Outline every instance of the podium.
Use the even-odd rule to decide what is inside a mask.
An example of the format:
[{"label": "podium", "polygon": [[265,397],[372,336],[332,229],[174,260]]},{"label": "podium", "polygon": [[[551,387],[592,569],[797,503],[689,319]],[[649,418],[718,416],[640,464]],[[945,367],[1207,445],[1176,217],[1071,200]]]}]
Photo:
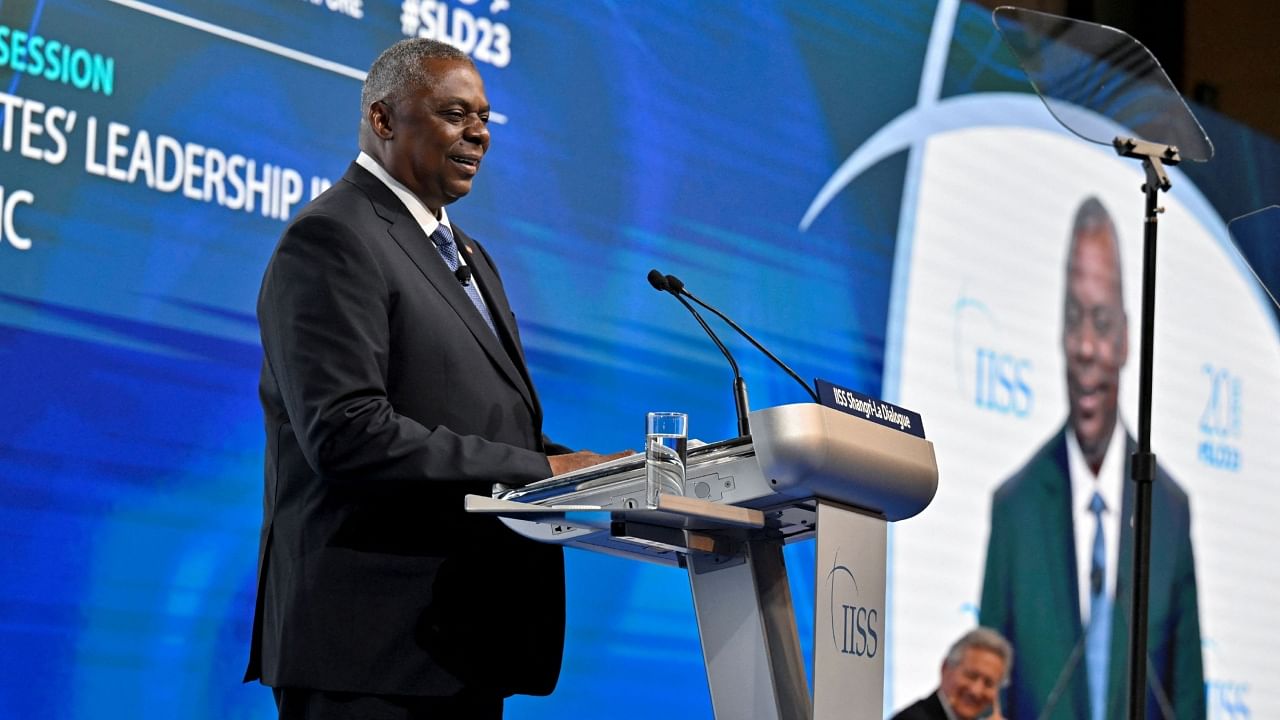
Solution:
[{"label": "podium", "polygon": [[[637,455],[487,496],[467,495],[467,511],[497,515],[512,529],[530,539],[685,568],[688,572],[715,717],[728,720],[882,719],[886,616],[885,593],[887,523],[913,516],[930,504],[937,487],[937,467],[932,444],[924,438],[816,404],[804,403],[761,409],[750,414],[751,436],[689,448],[684,496],[660,496],[658,509],[645,509],[645,459]],[[814,689],[810,698],[782,550],[783,544],[817,538],[814,640]]]}]

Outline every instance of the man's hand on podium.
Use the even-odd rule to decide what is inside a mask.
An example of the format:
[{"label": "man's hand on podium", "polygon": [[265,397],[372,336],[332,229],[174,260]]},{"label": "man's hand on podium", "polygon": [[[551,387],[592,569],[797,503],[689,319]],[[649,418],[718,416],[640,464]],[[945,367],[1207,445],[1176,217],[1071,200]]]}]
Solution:
[{"label": "man's hand on podium", "polygon": [[568,454],[547,456],[553,475],[559,475],[607,462],[635,454],[635,451],[627,450],[605,455],[583,450]]}]

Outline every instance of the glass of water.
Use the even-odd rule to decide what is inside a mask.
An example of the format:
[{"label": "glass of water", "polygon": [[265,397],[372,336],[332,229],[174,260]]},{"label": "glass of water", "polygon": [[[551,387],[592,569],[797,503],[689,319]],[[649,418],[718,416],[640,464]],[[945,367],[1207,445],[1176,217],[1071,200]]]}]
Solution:
[{"label": "glass of water", "polygon": [[646,481],[646,504],[649,509],[657,508],[659,494],[684,495],[685,467],[687,452],[687,414],[678,412],[651,412],[647,414],[645,455]]}]

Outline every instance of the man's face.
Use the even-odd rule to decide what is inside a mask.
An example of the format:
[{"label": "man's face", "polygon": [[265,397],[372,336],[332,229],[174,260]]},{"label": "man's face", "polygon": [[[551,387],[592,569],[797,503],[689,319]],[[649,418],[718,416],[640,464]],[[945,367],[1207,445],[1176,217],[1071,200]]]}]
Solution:
[{"label": "man's face", "polygon": [[490,140],[487,124],[490,110],[481,78],[472,66],[465,61],[446,59],[428,59],[424,64],[433,82],[375,105],[371,115],[371,123],[381,142],[380,160],[391,175],[403,184],[434,212],[469,193]]},{"label": "man's face", "polygon": [[1005,663],[997,653],[984,649],[971,647],[966,649],[960,661],[953,666],[943,665],[940,688],[956,716],[961,720],[973,720],[992,707],[1004,675]]},{"label": "man's face", "polygon": [[1078,239],[1068,277],[1064,309],[1063,347],[1066,363],[1070,422],[1086,460],[1095,473],[1100,467],[1115,426],[1117,415],[1119,376],[1127,358],[1127,322],[1120,290],[1120,275],[1113,231],[1108,225],[1084,232]]}]

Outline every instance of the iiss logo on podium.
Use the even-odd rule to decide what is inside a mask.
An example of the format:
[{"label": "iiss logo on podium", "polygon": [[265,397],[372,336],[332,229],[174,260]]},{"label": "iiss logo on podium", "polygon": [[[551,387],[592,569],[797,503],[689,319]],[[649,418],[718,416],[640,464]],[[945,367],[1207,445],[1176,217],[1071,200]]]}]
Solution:
[{"label": "iiss logo on podium", "polygon": [[838,549],[832,560],[832,568],[827,575],[830,617],[833,647],[841,654],[870,659],[874,659],[880,654],[884,615],[882,603],[871,598],[862,599],[854,573],[847,565],[839,564]]},{"label": "iiss logo on podium", "polygon": [[814,717],[842,717],[857,720],[882,718],[886,646],[885,623],[887,524],[883,518],[819,500],[817,515],[818,527],[815,594],[814,693]]}]

